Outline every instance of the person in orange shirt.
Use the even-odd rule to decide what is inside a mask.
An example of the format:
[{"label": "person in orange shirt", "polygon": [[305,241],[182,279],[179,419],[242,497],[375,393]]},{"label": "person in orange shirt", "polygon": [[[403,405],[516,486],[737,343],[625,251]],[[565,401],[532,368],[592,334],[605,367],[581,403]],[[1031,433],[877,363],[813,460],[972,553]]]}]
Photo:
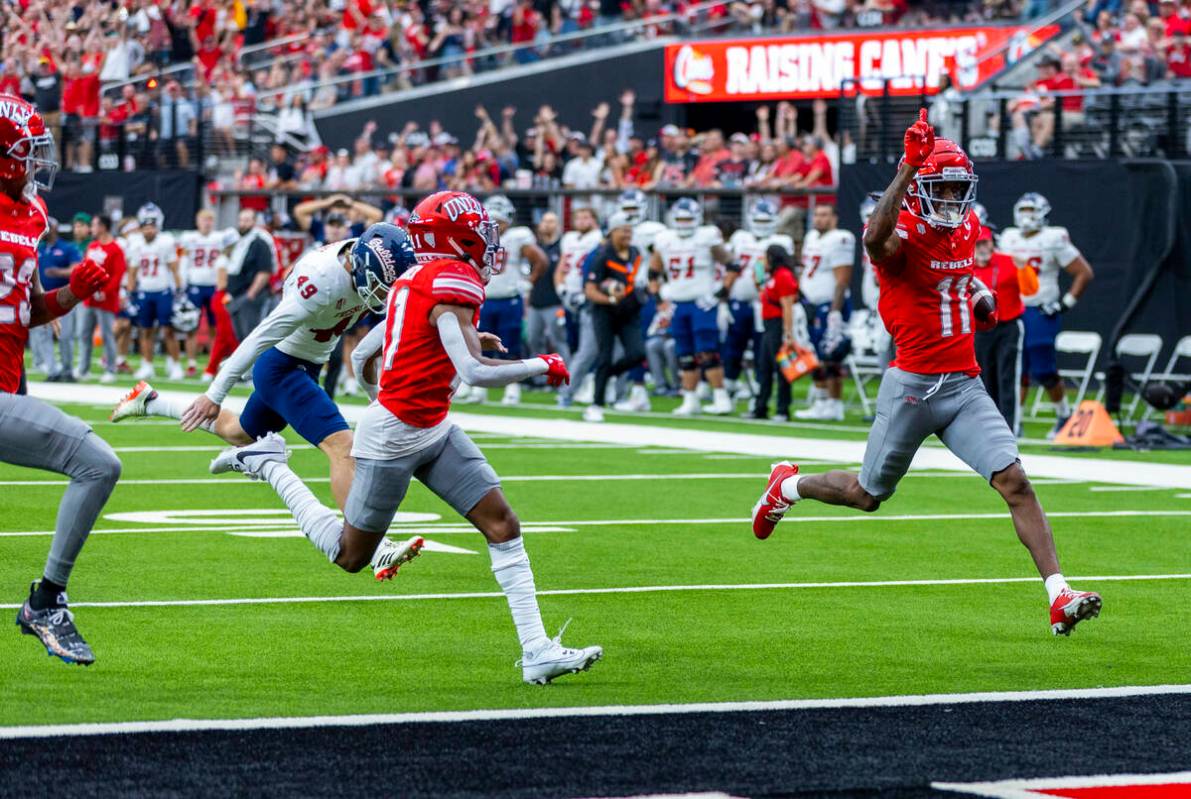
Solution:
[{"label": "person in orange shirt", "polygon": [[1020,436],[1020,386],[1024,329],[1022,318],[1024,311],[1022,298],[1038,291],[1038,278],[1030,267],[1017,267],[1013,258],[1005,253],[996,252],[991,228],[984,226],[977,240],[974,253],[975,263],[974,276],[992,291],[996,302],[996,326],[988,330],[976,332],[974,345],[985,388],[1013,431]]}]

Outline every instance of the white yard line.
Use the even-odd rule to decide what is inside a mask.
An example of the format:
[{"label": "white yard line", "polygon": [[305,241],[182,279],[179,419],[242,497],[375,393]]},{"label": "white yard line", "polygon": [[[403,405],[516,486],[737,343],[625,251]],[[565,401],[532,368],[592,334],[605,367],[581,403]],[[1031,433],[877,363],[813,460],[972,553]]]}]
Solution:
[{"label": "white yard line", "polygon": [[703,713],[728,713],[940,706],[1008,702],[1091,700],[1191,694],[1191,684],[1098,688],[887,696],[846,698],[668,704],[496,709],[356,715],[245,718],[241,719],[177,719],[148,721],[0,727],[0,739],[8,739],[163,732],[229,731],[369,726],[382,724],[447,723],[559,718],[616,717]]},{"label": "white yard line", "polygon": [[932,782],[931,787],[936,790],[950,791],[995,799],[1053,799],[1054,794],[1047,792],[1053,790],[1144,785],[1183,785],[1191,783],[1191,771],[1157,774],[1106,774],[1074,777],[1046,778],[965,783]]},{"label": "white yard line", "polygon": [[[1001,578],[974,578],[861,581],[720,584],[664,585],[538,590],[537,596],[560,596],[744,591],[830,590],[835,589],[1000,585],[1041,582],[1038,577],[1005,577]],[[355,602],[398,602],[469,599],[505,599],[504,592],[454,592],[411,594],[390,594],[233,598],[72,602],[71,608],[207,607],[212,606],[275,605]],[[1191,580],[1191,574],[1162,574],[1158,575],[1117,575],[1070,577],[1071,581],[1086,584],[1102,582],[1167,581]],[[0,604],[0,609],[15,610],[22,606],[17,604]]]},{"label": "white yard line", "polygon": [[[916,521],[975,521],[988,520],[1007,521],[1011,518],[1007,511],[991,513],[893,514],[859,514],[806,516],[790,515],[783,518],[782,525],[820,523],[865,524]],[[543,527],[617,527],[669,525],[747,525],[752,521],[746,517],[685,519],[671,518],[543,521],[522,521],[522,531],[534,532]],[[1059,511],[1046,514],[1051,518],[1117,518],[1140,517],[1174,518],[1191,516],[1191,510],[1145,510]],[[179,525],[170,527],[137,527],[94,529],[90,535],[177,532],[228,532],[241,527],[229,525]],[[397,523],[389,529],[394,532],[422,532],[428,535],[459,532],[475,533],[473,528],[459,523],[411,523]],[[53,536],[54,530],[1,531],[0,538]],[[278,522],[277,524],[255,525],[250,529],[293,530],[295,525]]]},{"label": "white yard line", "polygon": [[[866,442],[713,431],[688,428],[610,423],[595,425],[569,419],[554,419],[463,413],[451,413],[452,420],[467,431],[515,437],[529,435],[537,439],[631,445],[637,447],[683,448],[703,452],[747,453],[776,458],[807,458],[855,464],[862,461]],[[1030,454],[1021,456],[1027,472],[1033,476],[1115,484],[1159,486],[1191,490],[1191,466],[1139,462]],[[57,402],[115,403],[126,391],[115,387],[63,384],[32,383],[29,390],[34,396]],[[914,458],[912,469],[934,468],[947,471],[970,472],[968,466],[942,447],[922,447]],[[347,404],[340,409],[348,421],[358,421],[366,407]],[[185,402],[196,394],[163,390],[163,396]],[[238,410],[244,406],[245,397],[229,397],[224,406]],[[825,429],[838,430],[844,428],[821,425]]]}]

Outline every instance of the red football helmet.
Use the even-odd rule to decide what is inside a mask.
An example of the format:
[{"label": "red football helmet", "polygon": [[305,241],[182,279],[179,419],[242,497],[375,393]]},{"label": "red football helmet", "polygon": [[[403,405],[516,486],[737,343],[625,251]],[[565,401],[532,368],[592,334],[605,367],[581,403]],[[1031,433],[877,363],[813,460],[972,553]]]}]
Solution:
[{"label": "red football helmet", "polygon": [[499,229],[478,200],[470,194],[452,191],[443,191],[431,195],[417,204],[408,218],[407,229],[412,239],[416,257],[420,261],[451,258],[468,262],[477,270],[486,284],[492,274],[502,272],[505,262],[505,250],[500,245]]},{"label": "red football helmet", "polygon": [[976,186],[978,179],[974,172],[972,163],[959,145],[949,139],[937,138],[931,154],[919,169],[914,182],[908,191],[905,203],[911,213],[935,227],[958,228],[967,220],[976,198]]},{"label": "red football helmet", "polygon": [[50,189],[58,167],[52,135],[47,131],[42,117],[35,107],[21,98],[12,95],[0,94],[0,182],[9,193],[19,193],[34,189]]}]

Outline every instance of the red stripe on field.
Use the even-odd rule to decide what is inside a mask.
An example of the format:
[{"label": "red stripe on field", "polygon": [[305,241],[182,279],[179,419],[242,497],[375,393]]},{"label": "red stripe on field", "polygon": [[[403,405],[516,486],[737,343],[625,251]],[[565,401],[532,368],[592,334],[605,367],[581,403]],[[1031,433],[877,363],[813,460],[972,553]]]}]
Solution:
[{"label": "red stripe on field", "polygon": [[1191,782],[1181,782],[1179,783],[1105,786],[1101,787],[1032,789],[1037,793],[1067,799],[1191,799]]}]

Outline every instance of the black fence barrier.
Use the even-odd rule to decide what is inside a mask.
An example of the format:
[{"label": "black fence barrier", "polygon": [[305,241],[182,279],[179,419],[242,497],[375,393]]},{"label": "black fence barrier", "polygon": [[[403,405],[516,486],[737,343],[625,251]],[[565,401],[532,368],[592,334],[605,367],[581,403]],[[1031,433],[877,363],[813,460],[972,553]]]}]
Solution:
[{"label": "black fence barrier", "polygon": [[147,170],[128,173],[103,171],[86,174],[62,172],[57,175],[52,191],[46,193],[45,197],[50,213],[63,223],[67,223],[76,212],[85,212],[90,214],[119,212],[123,216],[132,216],[143,203],[153,202],[163,209],[166,227],[170,229],[191,229],[199,206],[202,178],[197,172],[189,170]]},{"label": "black fence barrier", "polygon": [[[1072,241],[1093,267],[1095,279],[1081,302],[1064,316],[1064,329],[1098,331],[1105,343],[1102,360],[1106,360],[1113,333],[1128,304],[1153,269],[1163,270],[1154,290],[1143,301],[1122,333],[1156,333],[1166,342],[1163,358],[1177,339],[1191,333],[1191,161],[1177,162],[1120,159],[1111,161],[976,161],[978,200],[988,209],[990,222],[1000,230],[1013,224],[1012,206],[1021,195],[1032,190],[1043,194],[1053,207],[1049,223],[1066,227]],[[894,176],[893,164],[856,164],[843,167],[839,190],[842,224],[860,235],[861,228],[858,207],[868,191],[882,191]]]}]

